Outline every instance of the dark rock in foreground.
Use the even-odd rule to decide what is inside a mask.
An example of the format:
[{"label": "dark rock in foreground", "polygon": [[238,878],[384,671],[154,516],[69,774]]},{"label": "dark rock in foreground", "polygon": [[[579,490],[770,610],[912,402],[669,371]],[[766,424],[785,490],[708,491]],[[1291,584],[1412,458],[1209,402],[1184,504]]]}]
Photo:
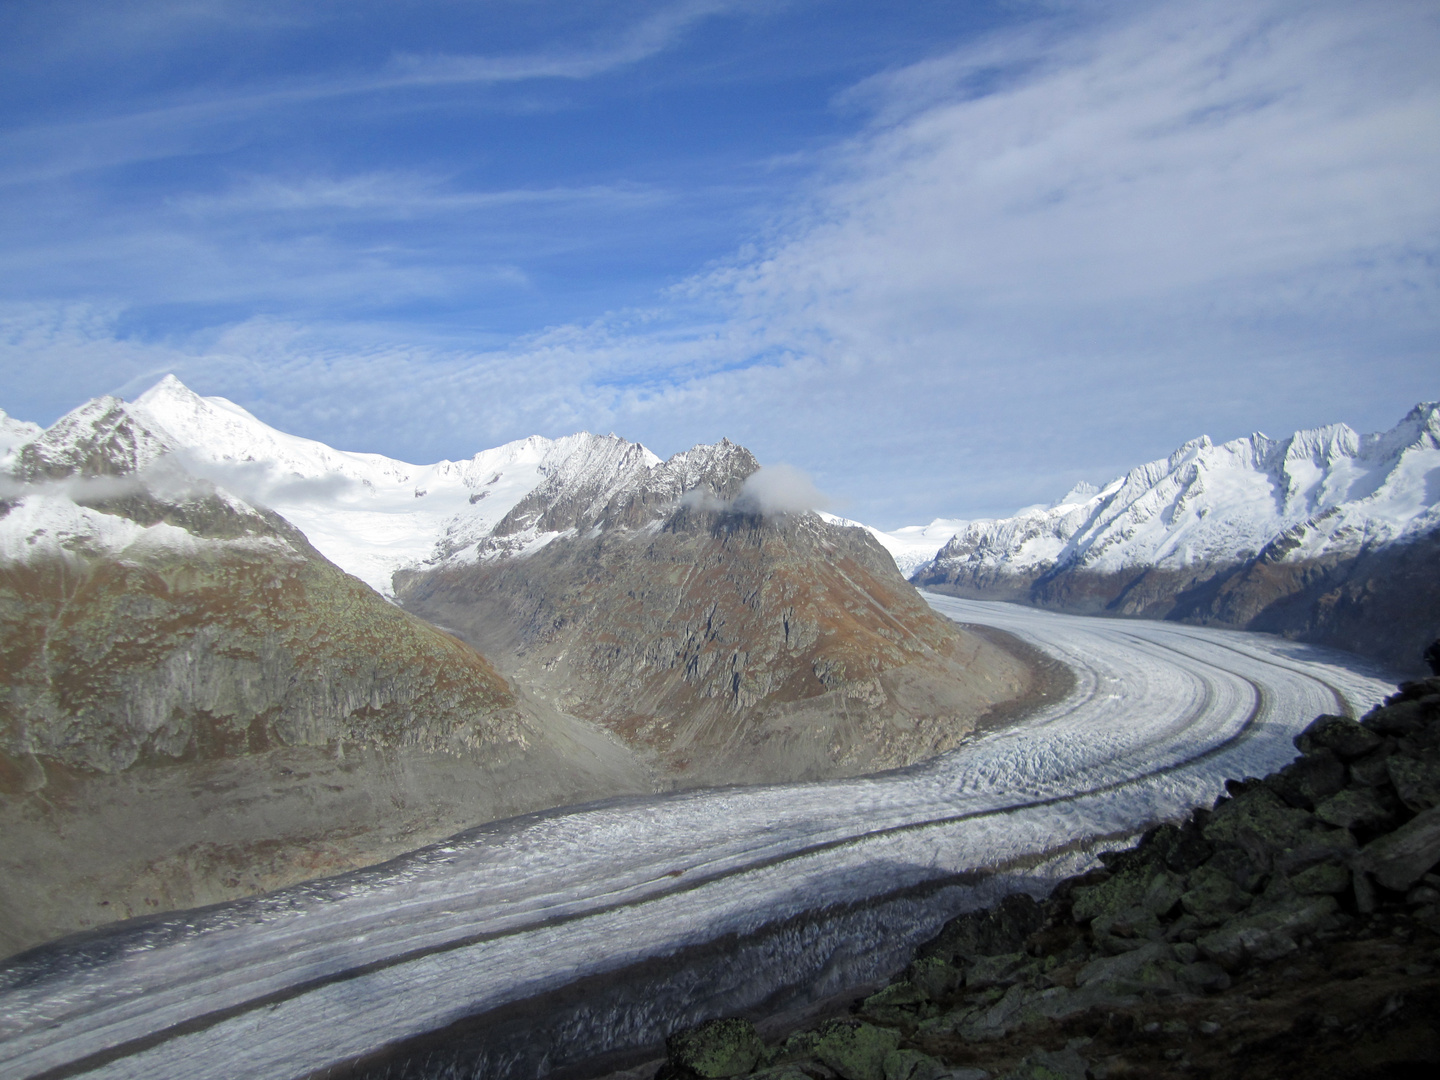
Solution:
[{"label": "dark rock in foreground", "polygon": [[1270,777],[1231,781],[1215,807],[1152,830],[1132,849],[1102,854],[1103,868],[1062,882],[1044,902],[1022,895],[951,921],[891,984],[852,1006],[853,1016],[794,1033],[759,1052],[751,1069],[736,1068],[751,1056],[726,1047],[754,1045],[754,1033],[743,1020],[714,1021],[673,1037],[661,1080],[750,1076],[774,1080],[975,1080],[990,1077],[1081,1080],[1088,1077],[1365,1078],[1432,1076],[1440,1061],[1440,680],[1438,676],[1406,684],[1360,722],[1322,715],[1295,740],[1303,756]]}]

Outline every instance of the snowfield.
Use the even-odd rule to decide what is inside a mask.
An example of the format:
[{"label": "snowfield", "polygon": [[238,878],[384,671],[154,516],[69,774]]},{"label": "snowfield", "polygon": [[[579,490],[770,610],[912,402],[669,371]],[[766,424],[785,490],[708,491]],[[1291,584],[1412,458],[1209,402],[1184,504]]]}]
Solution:
[{"label": "snowfield", "polygon": [[[241,902],[120,927],[32,952],[0,970],[0,1074],[191,1080],[208,1077],[296,1078],[453,1024],[462,1055],[433,1040],[404,1075],[530,1075],[609,1050],[652,1047],[673,1027],[789,994],[796,1003],[883,977],[946,919],[1009,888],[1040,889],[1090,857],[1084,842],[1125,835],[1214,799],[1226,777],[1264,774],[1296,756],[1290,738],[1320,712],[1361,713],[1391,689],[1390,680],[1358,658],[1270,637],[1166,623],[1081,618],[1008,605],[928,597],[948,617],[1007,629],[1067,663],[1077,673],[1074,693],[1019,724],[984,736],[939,759],[898,773],[835,782],[701,791],[557,811],[493,824],[374,869]],[[471,1017],[606,973],[637,988],[629,999],[599,978],[582,1015],[561,996],[538,999],[527,1014],[524,1050],[501,1048],[505,1024],[463,1025]],[[705,946],[733,934],[719,951]]]},{"label": "snowfield", "polygon": [[[322,554],[387,597],[392,597],[395,570],[431,565],[448,558],[480,558],[477,547],[530,492],[552,478],[605,493],[629,479],[630,473],[660,464],[660,459],[642,446],[616,437],[579,433],[557,439],[534,436],[483,451],[466,460],[416,465],[374,454],[344,451],[275,430],[226,398],[197,396],[172,375],[162,380],[126,408],[148,428],[158,433],[187,470],[257,505],[270,507],[300,529]],[[506,554],[536,550],[560,534],[531,530],[509,536]]]}]

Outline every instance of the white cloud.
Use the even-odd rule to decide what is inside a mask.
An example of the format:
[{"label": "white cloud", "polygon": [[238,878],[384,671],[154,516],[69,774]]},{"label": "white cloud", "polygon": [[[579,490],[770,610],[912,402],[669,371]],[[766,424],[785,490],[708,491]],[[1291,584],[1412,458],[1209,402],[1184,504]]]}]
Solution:
[{"label": "white cloud", "polygon": [[832,502],[817,489],[809,475],[802,470],[782,463],[762,467],[745,480],[735,502],[736,508],[748,512],[757,512],[766,516],[791,514],[827,508]]},{"label": "white cloud", "polygon": [[[405,327],[253,317],[221,331],[156,345],[124,340],[113,309],[17,309],[0,338],[9,355],[77,370],[84,395],[123,385],[136,392],[170,368],[201,392],[228,395],[276,425],[340,445],[414,459],[456,456],[534,431],[615,430],[666,453],[729,434],[766,460],[796,460],[849,502],[851,514],[886,527],[945,514],[975,516],[1053,499],[1080,479],[1098,481],[1203,432],[1219,438],[1341,420],[1369,429],[1390,425],[1413,400],[1440,396],[1434,375],[1440,295],[1433,268],[1440,253],[1440,18],[1431,4],[1232,2],[1065,7],[1054,20],[869,80],[837,105],[870,110],[863,131],[821,163],[822,171],[759,246],[677,285],[655,307],[481,345]],[[466,198],[422,178],[390,176],[237,189],[236,200],[363,210]],[[398,289],[381,260],[305,281],[318,293]],[[438,288],[417,265],[413,289]]]}]

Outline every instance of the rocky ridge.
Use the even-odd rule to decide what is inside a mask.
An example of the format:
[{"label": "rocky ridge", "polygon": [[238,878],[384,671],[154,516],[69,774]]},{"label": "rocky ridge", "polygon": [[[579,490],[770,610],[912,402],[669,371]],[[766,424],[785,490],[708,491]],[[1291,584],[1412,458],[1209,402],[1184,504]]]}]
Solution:
[{"label": "rocky ridge", "polygon": [[1259,434],[1217,445],[1202,437],[1097,489],[1083,484],[1052,506],[1032,508],[1010,518],[966,523],[911,580],[922,587],[973,598],[1011,600],[1080,613],[1106,613],[1282,633],[1382,658],[1413,655],[1440,630],[1440,581],[1428,570],[1440,556],[1440,506],[1433,478],[1440,469],[1440,405],[1425,402],[1385,433],[1360,435],[1344,425],[1304,431],[1278,441]]},{"label": "rocky ridge", "polygon": [[776,781],[846,775],[905,765],[956,746],[992,706],[1026,695],[1036,678],[1027,665],[986,639],[960,630],[931,611],[865,530],[831,525],[805,509],[768,512],[753,482],[760,467],[748,450],[726,442],[694,448],[653,466],[636,461],[618,484],[576,491],[558,474],[524,500],[481,543],[432,567],[396,573],[396,595],[407,609],[459,633],[495,660],[506,674],[555,702],[559,708],[603,725],[646,753],[676,783]]},{"label": "rocky ridge", "polygon": [[1215,806],[1148,832],[1134,848],[1101,854],[1102,868],[1063,882],[1041,902],[1021,894],[951,921],[890,984],[854,1004],[851,1014],[765,1044],[747,1018],[715,1020],[673,1035],[658,1080],[712,1080],[745,1076],[775,1080],[1099,1080],[1112,1077],[1395,1078],[1431,1076],[1440,1058],[1440,708],[1439,641],[1428,654],[1437,676],[1407,684],[1358,722],[1336,716],[1319,716],[1295,741],[1302,756],[1275,775],[1232,782]]}]

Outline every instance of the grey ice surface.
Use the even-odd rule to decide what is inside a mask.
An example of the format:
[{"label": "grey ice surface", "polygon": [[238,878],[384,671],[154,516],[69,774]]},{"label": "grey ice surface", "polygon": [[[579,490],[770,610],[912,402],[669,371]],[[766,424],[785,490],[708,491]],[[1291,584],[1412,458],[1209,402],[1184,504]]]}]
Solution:
[{"label": "grey ice surface", "polygon": [[1296,755],[1290,738],[1319,712],[1362,713],[1393,687],[1382,671],[1354,656],[1265,636],[1154,622],[1084,618],[929,595],[932,606],[955,619],[1007,629],[1068,664],[1077,674],[1074,693],[1019,724],[982,737],[921,767],[873,777],[805,784],[707,790],[551,812],[487,826],[379,868],[198,912],[185,912],[51,947],[0,968],[0,1075],[20,1080],[42,1074],[154,1080],[297,1077],[545,991],[832,905],[863,901],[961,872],[1013,865],[1091,837],[1124,834],[1213,800],[1227,776],[1263,775]]}]

